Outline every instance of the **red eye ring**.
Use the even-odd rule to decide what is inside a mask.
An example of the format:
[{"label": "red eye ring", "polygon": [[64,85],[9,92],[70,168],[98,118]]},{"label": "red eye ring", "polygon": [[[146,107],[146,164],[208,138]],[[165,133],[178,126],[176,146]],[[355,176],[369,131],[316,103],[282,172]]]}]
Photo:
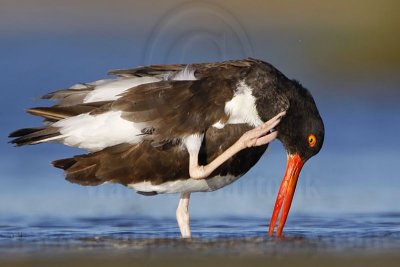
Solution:
[{"label": "red eye ring", "polygon": [[313,148],[316,144],[317,143],[317,139],[315,135],[314,134],[310,134],[308,137],[308,141],[309,147]]}]

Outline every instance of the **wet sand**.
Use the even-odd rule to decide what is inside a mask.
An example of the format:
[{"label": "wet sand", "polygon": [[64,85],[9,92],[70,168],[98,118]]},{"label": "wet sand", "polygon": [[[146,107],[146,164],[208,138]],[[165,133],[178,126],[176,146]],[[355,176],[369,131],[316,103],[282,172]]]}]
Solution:
[{"label": "wet sand", "polygon": [[371,266],[400,266],[400,253],[395,249],[374,249],[359,247],[354,248],[343,246],[333,246],[322,240],[309,240],[301,237],[287,238],[283,240],[259,237],[245,238],[223,238],[211,240],[203,239],[182,240],[178,238],[142,239],[100,238],[83,238],[80,244],[59,245],[42,243],[27,247],[20,244],[16,247],[11,247],[12,252],[1,254],[0,259],[0,266],[39,266],[43,267],[50,266],[94,266],[98,267],[107,266],[117,267],[122,266],[229,266],[358,266],[366,267]]},{"label": "wet sand", "polygon": [[22,266],[36,266],[40,267],[55,266],[61,267],[66,266],[76,266],[74,267],[84,266],[88,267],[95,266],[97,267],[110,266],[116,267],[133,266],[229,266],[233,267],[238,266],[325,266],[358,266],[362,267],[377,266],[382,266],[389,267],[394,266],[398,267],[400,262],[400,256],[393,254],[382,254],[378,255],[292,255],[270,256],[219,256],[201,257],[192,255],[168,256],[149,256],[145,255],[139,256],[107,256],[107,255],[83,257],[74,257],[38,258],[31,259],[5,260],[0,260],[0,265],[13,267]]}]

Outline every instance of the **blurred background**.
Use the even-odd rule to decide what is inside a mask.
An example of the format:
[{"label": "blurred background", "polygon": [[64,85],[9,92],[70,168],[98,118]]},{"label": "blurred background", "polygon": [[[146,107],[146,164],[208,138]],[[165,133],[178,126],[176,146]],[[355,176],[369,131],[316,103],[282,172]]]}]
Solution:
[{"label": "blurred background", "polygon": [[[16,129],[40,125],[41,120],[25,114],[24,109],[51,104],[36,99],[48,92],[80,82],[88,82],[105,78],[108,70],[149,64],[205,62],[254,57],[271,63],[289,77],[298,79],[313,94],[325,123],[326,131],[325,145],[320,154],[308,162],[301,175],[292,208],[292,213],[335,215],[355,213],[400,212],[400,175],[397,169],[399,165],[400,95],[400,2],[392,0],[372,1],[339,0],[335,1],[257,1],[221,0],[196,1],[174,0],[163,1],[43,0],[0,0],[0,71],[1,75],[0,120],[0,217],[23,217],[136,216],[174,217],[178,195],[141,196],[119,185],[106,185],[98,187],[83,187],[64,181],[62,172],[50,166],[50,161],[84,152],[59,145],[45,145],[15,148],[8,143],[8,133]],[[286,162],[285,152],[279,142],[275,142],[253,170],[234,184],[213,193],[195,193],[191,202],[191,217],[196,218],[215,216],[270,216]]]}]

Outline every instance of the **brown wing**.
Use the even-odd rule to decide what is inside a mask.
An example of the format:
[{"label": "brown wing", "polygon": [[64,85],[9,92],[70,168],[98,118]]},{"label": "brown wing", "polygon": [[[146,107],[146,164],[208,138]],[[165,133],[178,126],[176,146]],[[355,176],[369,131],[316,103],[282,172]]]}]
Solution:
[{"label": "brown wing", "polygon": [[[250,66],[258,64],[258,61],[251,59],[239,60],[214,63],[194,64],[189,67],[195,71],[196,80],[185,81],[167,80],[138,86],[124,93],[122,97],[107,106],[93,111],[92,114],[106,112],[110,110],[123,111],[123,118],[136,123],[141,122],[149,123],[150,127],[146,129],[146,133],[151,133],[151,139],[157,143],[183,137],[195,133],[204,132],[212,125],[219,121],[223,123],[228,119],[225,109],[225,104],[233,97],[238,81],[244,78],[251,69]],[[154,65],[128,70],[118,70],[110,73],[122,76],[160,76],[173,75],[187,66],[183,65]]]},{"label": "brown wing", "polygon": [[205,130],[218,121],[227,121],[227,116],[224,110],[226,102],[233,98],[234,88],[226,80],[206,79],[196,81],[167,81],[140,86],[126,93],[123,97],[112,103],[111,109],[123,111],[123,118],[135,122],[147,122],[154,128],[152,132],[152,139],[156,141],[169,140],[189,135],[194,133],[205,132]]},{"label": "brown wing", "polygon": [[[108,80],[101,80],[91,83],[82,83],[74,85],[70,88],[58,90],[47,94],[41,97],[43,99],[54,100],[59,102],[50,107],[41,107],[29,109],[28,112],[34,115],[45,117],[47,121],[54,121],[83,113],[89,112],[102,106],[106,102],[90,103],[83,103],[84,98],[99,85]],[[195,71],[196,77],[200,80],[218,75],[220,79],[230,79],[237,74],[238,68],[248,67],[258,60],[251,59],[244,59],[242,60],[236,60],[212,63],[191,64],[191,68]],[[174,64],[170,65],[154,65],[123,70],[113,70],[108,73],[117,76],[116,80],[126,77],[158,76],[167,79],[172,80],[174,75],[188,66],[183,64]],[[166,88],[165,83],[160,85],[162,89],[156,90],[157,86],[149,86],[142,90],[155,90],[157,93]]]},{"label": "brown wing", "polygon": [[[188,64],[174,64],[170,65],[154,65],[146,66],[130,69],[119,69],[110,71],[109,74],[114,75],[121,77],[141,77],[148,76],[165,77],[166,74],[173,74],[184,69]],[[200,79],[205,77],[210,74],[210,70],[214,71],[218,71],[220,75],[228,74],[226,70],[232,69],[232,67],[250,67],[251,65],[261,61],[251,58],[246,59],[225,61],[221,62],[207,63],[199,63],[191,64],[189,65],[195,69],[195,76]]]},{"label": "brown wing", "polygon": [[[255,60],[247,59],[246,60],[228,61],[215,63],[193,64],[191,69],[195,69],[196,81],[177,81],[171,80],[178,71],[184,69],[187,65],[156,65],[128,70],[110,72],[120,76],[161,76],[167,80],[135,87],[130,90],[122,97],[116,101],[110,101],[83,103],[87,94],[95,90],[97,85],[100,85],[107,80],[102,80],[91,83],[78,84],[70,88],[56,91],[41,97],[45,99],[58,100],[57,104],[50,107],[44,107],[32,108],[27,111],[31,114],[43,117],[48,125],[59,120],[85,113],[97,114],[111,110],[122,110],[124,118],[136,122],[149,122],[150,126],[143,130],[145,134],[154,133],[151,137],[155,142],[162,142],[197,132],[203,132],[213,124],[219,121],[223,122],[227,119],[224,110],[224,104],[231,99],[238,80]],[[35,144],[49,138],[48,126],[39,130],[35,128],[18,131],[18,139],[12,142],[19,144]],[[57,134],[51,129],[51,137]],[[21,135],[28,132],[28,135]]]},{"label": "brown wing", "polygon": [[170,72],[175,72],[183,70],[186,66],[182,64],[174,64],[170,65],[154,65],[146,66],[130,69],[120,69],[108,71],[110,75],[115,75],[121,77],[136,77],[153,76],[164,77],[165,73]]}]

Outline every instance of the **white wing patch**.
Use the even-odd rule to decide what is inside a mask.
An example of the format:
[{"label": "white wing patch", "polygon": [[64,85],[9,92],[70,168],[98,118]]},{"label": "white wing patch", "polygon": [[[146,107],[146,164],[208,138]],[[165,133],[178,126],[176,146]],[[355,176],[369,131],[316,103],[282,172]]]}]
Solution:
[{"label": "white wing patch", "polygon": [[[225,104],[225,113],[230,116],[226,124],[236,124],[245,123],[255,127],[259,126],[263,123],[257,111],[255,102],[255,98],[252,94],[252,88],[245,83],[244,81],[240,81],[237,86],[237,89],[235,93],[233,98]],[[221,122],[217,122],[212,126],[220,129],[224,126]]]},{"label": "white wing patch", "polygon": [[117,79],[103,80],[93,83],[92,84],[96,85],[95,89],[86,96],[83,103],[87,103],[101,101],[111,101],[115,100],[119,98],[121,94],[127,90],[142,84],[157,82],[161,81],[161,79],[153,77],[137,77],[133,78],[121,78]]},{"label": "white wing patch", "polygon": [[54,127],[59,127],[63,139],[62,143],[66,145],[85,149],[92,152],[101,150],[107,147],[116,145],[122,143],[129,143],[133,144],[141,142],[143,140],[143,136],[141,130],[146,127],[146,123],[136,123],[125,120],[121,117],[122,111],[111,111],[97,115],[91,115],[87,113],[61,120],[53,124]]}]

